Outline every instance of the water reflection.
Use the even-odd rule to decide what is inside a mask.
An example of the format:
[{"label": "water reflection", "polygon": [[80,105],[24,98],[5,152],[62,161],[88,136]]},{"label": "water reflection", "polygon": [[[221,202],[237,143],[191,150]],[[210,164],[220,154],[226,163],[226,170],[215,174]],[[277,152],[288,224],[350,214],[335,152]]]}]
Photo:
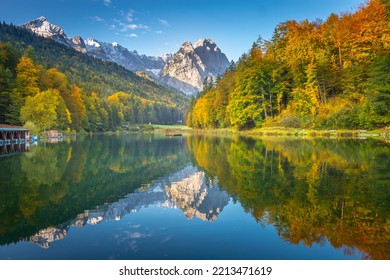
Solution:
[{"label": "water reflection", "polygon": [[71,139],[55,144],[42,143],[38,146],[32,147],[30,153],[1,158],[0,181],[1,204],[0,211],[0,244],[7,244],[28,238],[36,233],[36,229],[41,229],[61,224],[73,218],[87,209],[92,209],[99,205],[116,201],[141,186],[189,164],[189,157],[183,142],[179,139],[156,139],[152,137],[130,136],[97,136],[90,138]]},{"label": "water reflection", "polygon": [[29,143],[20,142],[18,143],[6,144],[0,143],[0,157],[10,155],[14,155],[22,153],[28,152],[30,147]]},{"label": "water reflection", "polygon": [[[262,139],[195,136],[184,138],[167,138],[163,136],[115,135],[72,139],[54,144],[47,143],[32,147],[29,153],[0,158],[0,251],[6,244],[31,242],[48,249],[56,240],[68,241],[71,228],[81,228],[85,233],[87,224],[98,231],[107,224],[111,229],[124,227],[113,242],[123,241],[119,247],[109,243],[119,252],[129,239],[128,250],[143,252],[143,258],[161,257],[173,252],[182,259],[190,258],[184,247],[190,244],[206,244],[199,232],[207,236],[207,243],[198,253],[197,258],[262,258],[264,250],[249,251],[259,245],[267,227],[271,227],[275,233],[269,246],[280,246],[278,242],[294,245],[296,258],[303,257],[300,247],[311,248],[331,245],[334,251],[342,248],[345,258],[358,255],[370,259],[390,259],[390,157],[389,143],[373,140],[347,140],[266,138]],[[142,229],[125,227],[121,222],[127,219],[143,219],[142,210],[157,207],[158,212],[148,212]],[[246,217],[257,223],[255,228],[244,225],[243,217],[233,219],[243,209]],[[161,239],[158,244],[177,242],[182,246],[165,246],[160,253],[155,247],[156,235]],[[180,224],[194,232],[191,241],[186,237],[192,233],[176,228],[174,224]],[[281,251],[272,258],[286,258]],[[325,252],[321,251],[313,258],[322,258]],[[118,258],[135,257],[117,253]],[[110,225],[111,221],[119,221],[120,226]],[[85,258],[93,257],[94,252],[86,253]],[[164,216],[165,210],[176,210]],[[241,228],[241,234],[231,234]],[[134,239],[142,239],[142,242],[134,243]],[[101,244],[97,251],[104,251]],[[141,226],[135,222],[131,226]],[[102,253],[100,258],[108,258]]]},{"label": "water reflection", "polygon": [[251,213],[255,219],[264,224],[272,224],[277,228],[280,238],[293,244],[304,244],[310,247],[314,244],[322,245],[328,241],[336,248],[344,248],[346,256],[357,249],[362,252],[366,258],[383,259],[390,259],[390,152],[388,144],[380,141],[370,140],[366,141],[342,140],[331,141],[323,139],[310,140],[270,138],[258,140],[241,138],[229,139],[210,137],[188,138],[187,146],[198,165],[212,175],[217,177],[230,196],[236,197],[247,211]]},{"label": "water reflection", "polygon": [[[105,204],[97,207],[93,210],[88,210],[69,221],[55,227],[49,227],[40,231],[26,240],[39,245],[44,248],[49,248],[52,242],[60,240],[66,237],[68,232],[71,227],[83,227],[86,225],[94,225],[108,221],[118,221],[128,214],[136,212],[143,207],[147,207],[151,205],[158,205],[159,207],[180,208],[188,219],[192,219],[196,217],[204,221],[213,221],[217,219],[218,215],[229,202],[229,198],[226,192],[219,189],[217,183],[206,179],[204,172],[200,172],[196,167],[189,165],[169,176],[156,181],[127,195],[123,198],[111,204]],[[132,233],[132,238],[135,238],[138,233]]]},{"label": "water reflection", "polygon": [[165,205],[172,202],[172,206],[180,208],[188,219],[192,219],[197,217],[204,221],[212,221],[216,220],[219,214],[228,203],[229,198],[226,192],[220,190],[217,180],[207,180],[204,172],[199,172],[195,167],[187,167],[176,175],[184,175],[182,179],[176,178],[170,183],[164,183],[164,190],[171,202],[166,201]]}]

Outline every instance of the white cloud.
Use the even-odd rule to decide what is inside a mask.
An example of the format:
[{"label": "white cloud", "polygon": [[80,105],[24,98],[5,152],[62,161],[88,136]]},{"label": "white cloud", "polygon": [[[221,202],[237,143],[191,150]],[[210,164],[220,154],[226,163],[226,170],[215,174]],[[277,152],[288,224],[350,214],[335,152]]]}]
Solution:
[{"label": "white cloud", "polygon": [[121,31],[124,32],[128,31],[129,30],[134,30],[138,28],[139,27],[135,24],[122,24],[124,23],[120,24],[122,27]]},{"label": "white cloud", "polygon": [[164,34],[164,32],[160,30],[154,32],[157,34]]},{"label": "white cloud", "polygon": [[103,22],[104,21],[101,17],[97,16],[93,16],[95,17],[91,17],[91,20],[98,22]]},{"label": "white cloud", "polygon": [[130,238],[138,238],[142,237],[142,234],[138,232],[135,232],[130,234]]},{"label": "white cloud", "polygon": [[113,0],[103,0],[105,6],[107,6],[107,7],[111,5],[112,1]]},{"label": "white cloud", "polygon": [[113,30],[117,27],[115,26],[117,25],[114,24],[110,25],[109,29],[112,30]]},{"label": "white cloud", "polygon": [[129,30],[133,30],[140,29],[149,30],[149,27],[145,25],[139,24],[126,24],[120,23],[120,24],[122,27],[121,32],[125,32]]},{"label": "white cloud", "polygon": [[[136,23],[137,19],[138,18],[134,18],[135,13],[134,10],[129,10],[126,12],[120,9],[119,14],[121,17],[121,19],[114,19],[112,20],[116,23],[115,26],[121,32],[126,32],[138,30],[142,31],[143,33],[150,30],[149,26],[140,23]],[[134,33],[132,33],[128,35],[124,35],[127,37],[131,37],[135,38],[139,36],[138,35]]]},{"label": "white cloud", "polygon": [[169,22],[163,19],[158,19],[158,20],[160,23],[161,24],[167,27],[171,27],[172,26],[168,23]]},{"label": "white cloud", "polygon": [[139,36],[137,34],[133,33],[125,35],[127,37],[136,38]]}]

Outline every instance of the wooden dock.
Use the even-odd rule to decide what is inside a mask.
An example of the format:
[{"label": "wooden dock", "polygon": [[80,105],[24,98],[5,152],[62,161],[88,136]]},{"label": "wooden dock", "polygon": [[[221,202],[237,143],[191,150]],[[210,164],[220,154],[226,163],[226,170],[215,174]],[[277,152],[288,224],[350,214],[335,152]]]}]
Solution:
[{"label": "wooden dock", "polygon": [[29,133],[31,131],[20,126],[16,126],[3,124],[0,124],[0,145],[19,144],[29,140]]}]

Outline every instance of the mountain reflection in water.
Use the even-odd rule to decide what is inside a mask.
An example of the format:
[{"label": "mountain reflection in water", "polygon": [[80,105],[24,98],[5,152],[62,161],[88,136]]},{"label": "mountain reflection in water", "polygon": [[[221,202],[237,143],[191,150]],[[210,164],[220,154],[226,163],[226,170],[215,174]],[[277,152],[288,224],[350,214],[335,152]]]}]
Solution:
[{"label": "mountain reflection in water", "polygon": [[66,237],[70,227],[74,226],[81,228],[87,224],[92,225],[107,221],[119,220],[126,215],[137,211],[141,208],[151,205],[157,205],[161,207],[180,208],[188,219],[192,219],[196,217],[204,221],[213,221],[217,219],[218,215],[229,202],[229,197],[226,192],[219,189],[217,182],[207,181],[204,172],[200,172],[196,167],[191,166],[187,166],[168,177],[154,182],[129,194],[124,198],[111,204],[99,206],[95,209],[86,211],[70,221],[62,224],[56,227],[51,227],[41,230],[36,234],[28,239],[30,242],[35,243],[44,248],[49,248],[51,243]]},{"label": "mountain reflection in water", "polygon": [[54,144],[41,144],[32,147],[29,153],[0,157],[0,258],[55,259],[134,259],[163,259],[167,258],[194,259],[390,259],[390,144],[379,140],[271,138],[254,138],[209,136],[169,137],[154,135],[96,135],[91,137],[81,137]]}]

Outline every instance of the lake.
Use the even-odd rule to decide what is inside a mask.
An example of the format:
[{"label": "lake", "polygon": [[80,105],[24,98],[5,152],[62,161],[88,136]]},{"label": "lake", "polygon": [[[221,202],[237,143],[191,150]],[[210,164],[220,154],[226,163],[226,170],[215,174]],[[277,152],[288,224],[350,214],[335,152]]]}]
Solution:
[{"label": "lake", "polygon": [[240,137],[196,136],[170,137],[155,135],[134,134],[130,135],[102,135],[70,137],[59,143],[43,143],[29,147],[27,152],[0,156],[0,259],[143,259],[269,259],[273,260],[286,259],[390,259],[390,145],[388,141],[369,139],[306,139],[273,137],[256,139]]}]

